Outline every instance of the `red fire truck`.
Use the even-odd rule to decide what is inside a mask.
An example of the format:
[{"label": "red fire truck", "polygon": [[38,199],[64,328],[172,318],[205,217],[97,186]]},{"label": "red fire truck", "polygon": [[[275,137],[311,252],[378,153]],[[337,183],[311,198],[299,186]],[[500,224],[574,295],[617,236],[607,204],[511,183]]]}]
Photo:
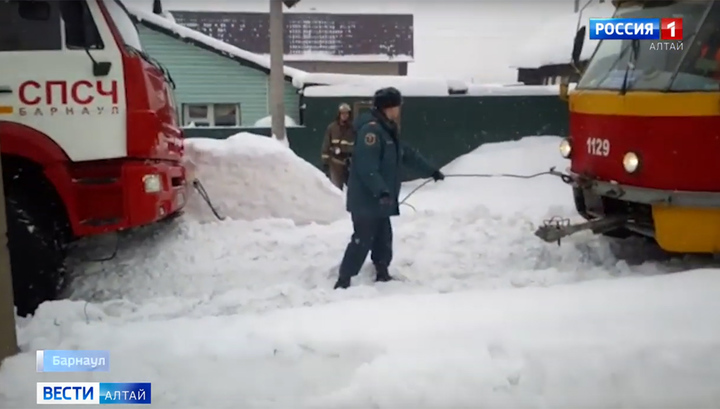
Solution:
[{"label": "red fire truck", "polygon": [[[569,93],[570,135],[560,146],[561,154],[570,160],[570,172],[561,176],[573,187],[576,209],[588,221],[577,226],[553,221],[537,230],[536,235],[550,242],[582,230],[619,237],[637,234],[652,238],[666,251],[682,253],[720,253],[720,87],[720,1],[631,1],[615,0],[615,18],[682,18],[682,41],[620,40],[604,40],[600,42],[574,90]],[[576,37],[573,60],[577,67],[585,35],[584,26]]]},{"label": "red fire truck", "polygon": [[65,254],[68,244],[79,238],[151,224],[178,214],[184,205],[187,186],[182,164],[183,141],[174,103],[173,82],[167,70],[144,51],[134,23],[119,0],[66,0],[62,1],[0,0],[0,144],[15,302],[20,315],[32,313],[40,303],[56,297],[63,278]]}]

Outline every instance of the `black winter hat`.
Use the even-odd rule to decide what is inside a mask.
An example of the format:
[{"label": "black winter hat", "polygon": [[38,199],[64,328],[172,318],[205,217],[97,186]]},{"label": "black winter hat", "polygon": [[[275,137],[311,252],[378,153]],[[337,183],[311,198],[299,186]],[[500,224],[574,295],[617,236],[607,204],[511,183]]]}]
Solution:
[{"label": "black winter hat", "polygon": [[381,110],[389,108],[401,106],[402,104],[402,96],[399,90],[393,87],[388,87],[386,88],[382,88],[375,92],[373,99],[373,105],[376,109]]}]

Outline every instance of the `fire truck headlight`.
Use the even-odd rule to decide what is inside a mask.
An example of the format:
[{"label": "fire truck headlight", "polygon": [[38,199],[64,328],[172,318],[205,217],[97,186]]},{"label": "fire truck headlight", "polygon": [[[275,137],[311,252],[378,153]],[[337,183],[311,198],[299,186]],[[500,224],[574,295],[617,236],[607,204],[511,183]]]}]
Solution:
[{"label": "fire truck headlight", "polygon": [[628,173],[634,173],[639,169],[640,165],[640,161],[638,155],[632,152],[629,152],[624,155],[622,163],[624,168]]},{"label": "fire truck headlight", "polygon": [[571,154],[572,149],[570,141],[567,139],[563,139],[560,144],[559,149],[561,154],[563,158],[569,158]]},{"label": "fire truck headlight", "polygon": [[160,175],[154,174],[150,174],[143,177],[144,188],[146,193],[156,193],[162,191],[162,181]]}]

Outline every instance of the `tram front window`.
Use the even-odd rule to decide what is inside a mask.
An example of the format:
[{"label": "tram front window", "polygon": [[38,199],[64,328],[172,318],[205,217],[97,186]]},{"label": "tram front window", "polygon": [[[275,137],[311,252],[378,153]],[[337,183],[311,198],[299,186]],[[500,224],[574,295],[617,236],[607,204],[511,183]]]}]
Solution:
[{"label": "tram front window", "polygon": [[[719,90],[719,83],[716,77],[720,80],[720,68],[712,64],[716,53],[720,62],[720,31],[714,30],[715,22],[720,21],[720,7],[712,2],[700,1],[652,1],[641,4],[633,3],[619,8],[615,14],[616,18],[683,18],[683,41],[675,41],[639,40],[634,42],[630,40],[602,40],[577,87],[581,89],[623,90],[630,91],[663,91],[667,90],[682,91]],[[700,47],[707,43],[713,32],[719,46],[706,47],[705,56],[711,56],[712,61],[704,65],[700,64]],[[716,73],[712,67],[717,67]]]}]

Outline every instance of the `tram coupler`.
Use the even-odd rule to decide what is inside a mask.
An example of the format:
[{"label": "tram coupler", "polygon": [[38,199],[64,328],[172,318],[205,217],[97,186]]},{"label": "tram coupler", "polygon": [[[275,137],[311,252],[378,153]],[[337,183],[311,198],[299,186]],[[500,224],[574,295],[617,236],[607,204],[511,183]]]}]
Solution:
[{"label": "tram coupler", "polygon": [[614,217],[606,217],[575,224],[571,224],[569,219],[555,217],[545,220],[542,225],[536,230],[534,234],[545,242],[551,243],[555,242],[560,245],[562,239],[581,231],[590,230],[595,234],[600,234],[621,228],[627,223],[628,218],[623,216],[616,216]]},{"label": "tram coupler", "polygon": [[559,177],[563,182],[570,185],[574,184],[575,181],[571,175],[556,170],[556,167],[551,167],[547,173],[548,174],[550,175]]}]

